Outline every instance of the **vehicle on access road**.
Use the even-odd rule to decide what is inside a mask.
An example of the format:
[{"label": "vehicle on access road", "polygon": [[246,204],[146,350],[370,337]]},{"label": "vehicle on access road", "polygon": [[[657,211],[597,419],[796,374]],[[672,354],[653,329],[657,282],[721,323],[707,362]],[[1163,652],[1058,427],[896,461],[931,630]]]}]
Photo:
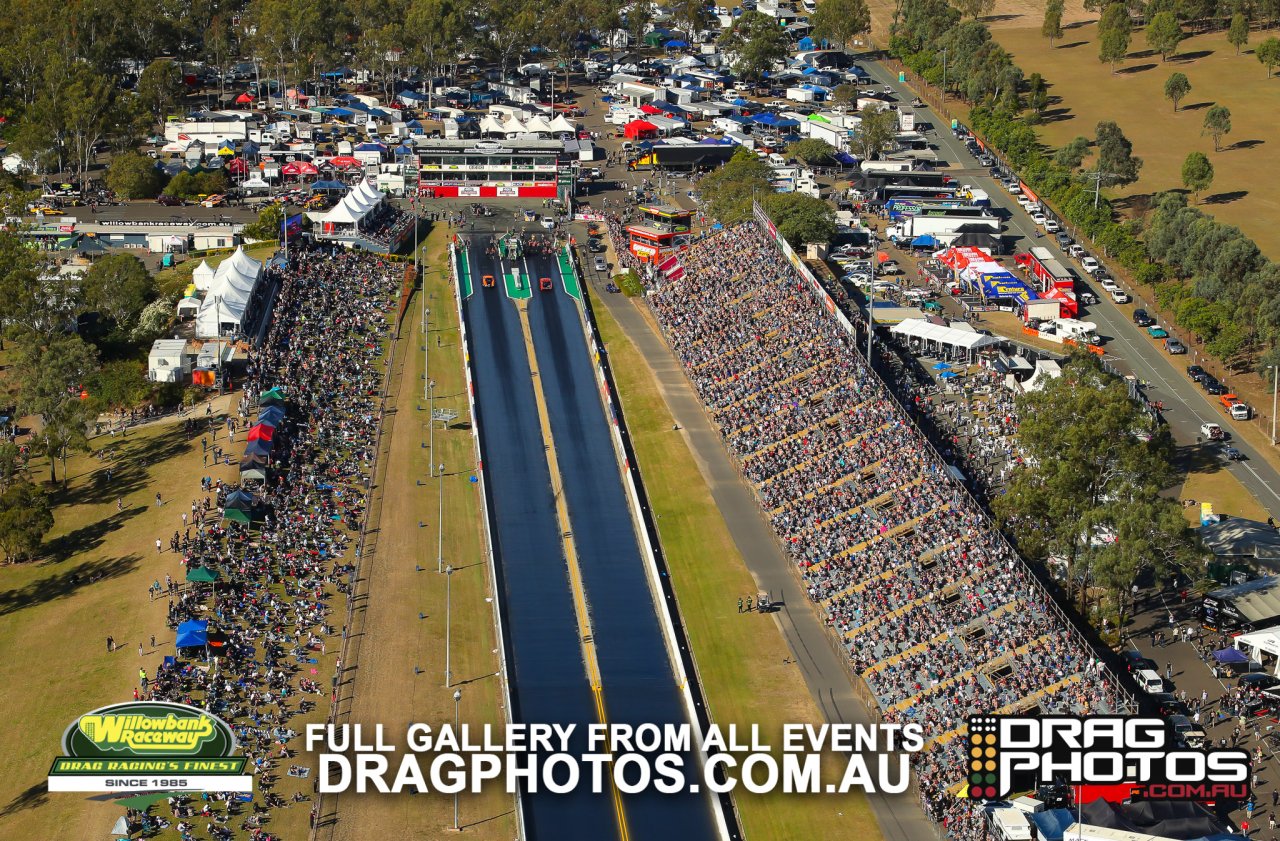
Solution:
[{"label": "vehicle on access road", "polygon": [[496,282],[494,276],[490,274],[486,274],[482,276],[482,287],[488,288],[496,286]]}]

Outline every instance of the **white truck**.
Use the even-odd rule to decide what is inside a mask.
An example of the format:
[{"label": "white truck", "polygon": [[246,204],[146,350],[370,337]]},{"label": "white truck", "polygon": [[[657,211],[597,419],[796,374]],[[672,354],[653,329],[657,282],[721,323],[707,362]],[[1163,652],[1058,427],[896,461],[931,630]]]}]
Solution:
[{"label": "white truck", "polygon": [[925,216],[917,215],[903,219],[899,225],[899,239],[909,239],[928,234],[936,236],[955,234],[960,227],[972,226],[970,230],[976,227],[988,228],[992,234],[998,236],[1001,229],[1001,220],[994,216]]},{"label": "white truck", "polygon": [[912,160],[880,160],[876,161],[862,161],[859,165],[860,170],[865,173],[878,172],[911,172],[915,167],[916,163]]},{"label": "white truck", "polygon": [[916,125],[916,118],[914,110],[910,108],[899,108],[899,130],[903,132],[910,132],[915,131]]}]

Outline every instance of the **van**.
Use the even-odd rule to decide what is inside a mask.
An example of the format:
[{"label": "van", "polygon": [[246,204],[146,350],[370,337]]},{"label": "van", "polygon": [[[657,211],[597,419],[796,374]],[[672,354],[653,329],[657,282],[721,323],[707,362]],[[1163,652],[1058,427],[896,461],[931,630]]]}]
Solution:
[{"label": "van", "polygon": [[1187,747],[1193,749],[1199,749],[1203,747],[1206,739],[1206,735],[1203,730],[1188,717],[1179,713],[1168,717],[1169,723],[1178,739]]},{"label": "van", "polygon": [[1151,693],[1155,693],[1164,691],[1164,681],[1155,671],[1148,669],[1144,669],[1137,672],[1135,677],[1139,686],[1144,692]]}]

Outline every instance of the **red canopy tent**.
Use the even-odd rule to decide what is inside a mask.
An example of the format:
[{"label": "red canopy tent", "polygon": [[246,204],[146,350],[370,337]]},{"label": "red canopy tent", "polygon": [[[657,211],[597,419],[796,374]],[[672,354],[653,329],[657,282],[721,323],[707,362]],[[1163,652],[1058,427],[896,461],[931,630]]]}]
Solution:
[{"label": "red canopy tent", "polygon": [[249,441],[263,440],[268,442],[272,440],[274,435],[274,428],[263,424],[256,424],[249,429],[248,436]]},{"label": "red canopy tent", "polygon": [[647,115],[661,114],[663,110],[650,103],[645,103],[640,106],[640,111]]},{"label": "red canopy tent", "polygon": [[346,168],[363,166],[361,161],[349,155],[339,155],[329,159],[328,163],[336,167],[345,169]]},{"label": "red canopy tent", "polygon": [[246,173],[248,169],[248,165],[244,159],[239,157],[235,157],[228,161],[225,166],[228,172],[233,175],[241,175]]},{"label": "red canopy tent", "polygon": [[241,104],[248,104],[253,102],[255,98],[247,92],[244,92],[237,96],[234,103]]},{"label": "red canopy tent", "polygon": [[281,174],[286,175],[313,175],[318,173],[318,168],[314,165],[308,162],[290,162],[285,164],[281,168]]},{"label": "red canopy tent", "polygon": [[654,124],[644,120],[636,120],[627,124],[624,129],[624,134],[626,138],[633,140],[637,140],[649,138],[656,136],[658,130]]}]

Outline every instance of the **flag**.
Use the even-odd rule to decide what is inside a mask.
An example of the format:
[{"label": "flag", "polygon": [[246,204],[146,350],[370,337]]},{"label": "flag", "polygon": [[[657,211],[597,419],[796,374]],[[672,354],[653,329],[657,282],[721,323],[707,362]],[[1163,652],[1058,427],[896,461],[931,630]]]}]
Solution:
[{"label": "flag", "polygon": [[282,221],[281,227],[282,233],[285,237],[293,237],[301,234],[303,214],[298,214],[293,216],[286,216]]}]

